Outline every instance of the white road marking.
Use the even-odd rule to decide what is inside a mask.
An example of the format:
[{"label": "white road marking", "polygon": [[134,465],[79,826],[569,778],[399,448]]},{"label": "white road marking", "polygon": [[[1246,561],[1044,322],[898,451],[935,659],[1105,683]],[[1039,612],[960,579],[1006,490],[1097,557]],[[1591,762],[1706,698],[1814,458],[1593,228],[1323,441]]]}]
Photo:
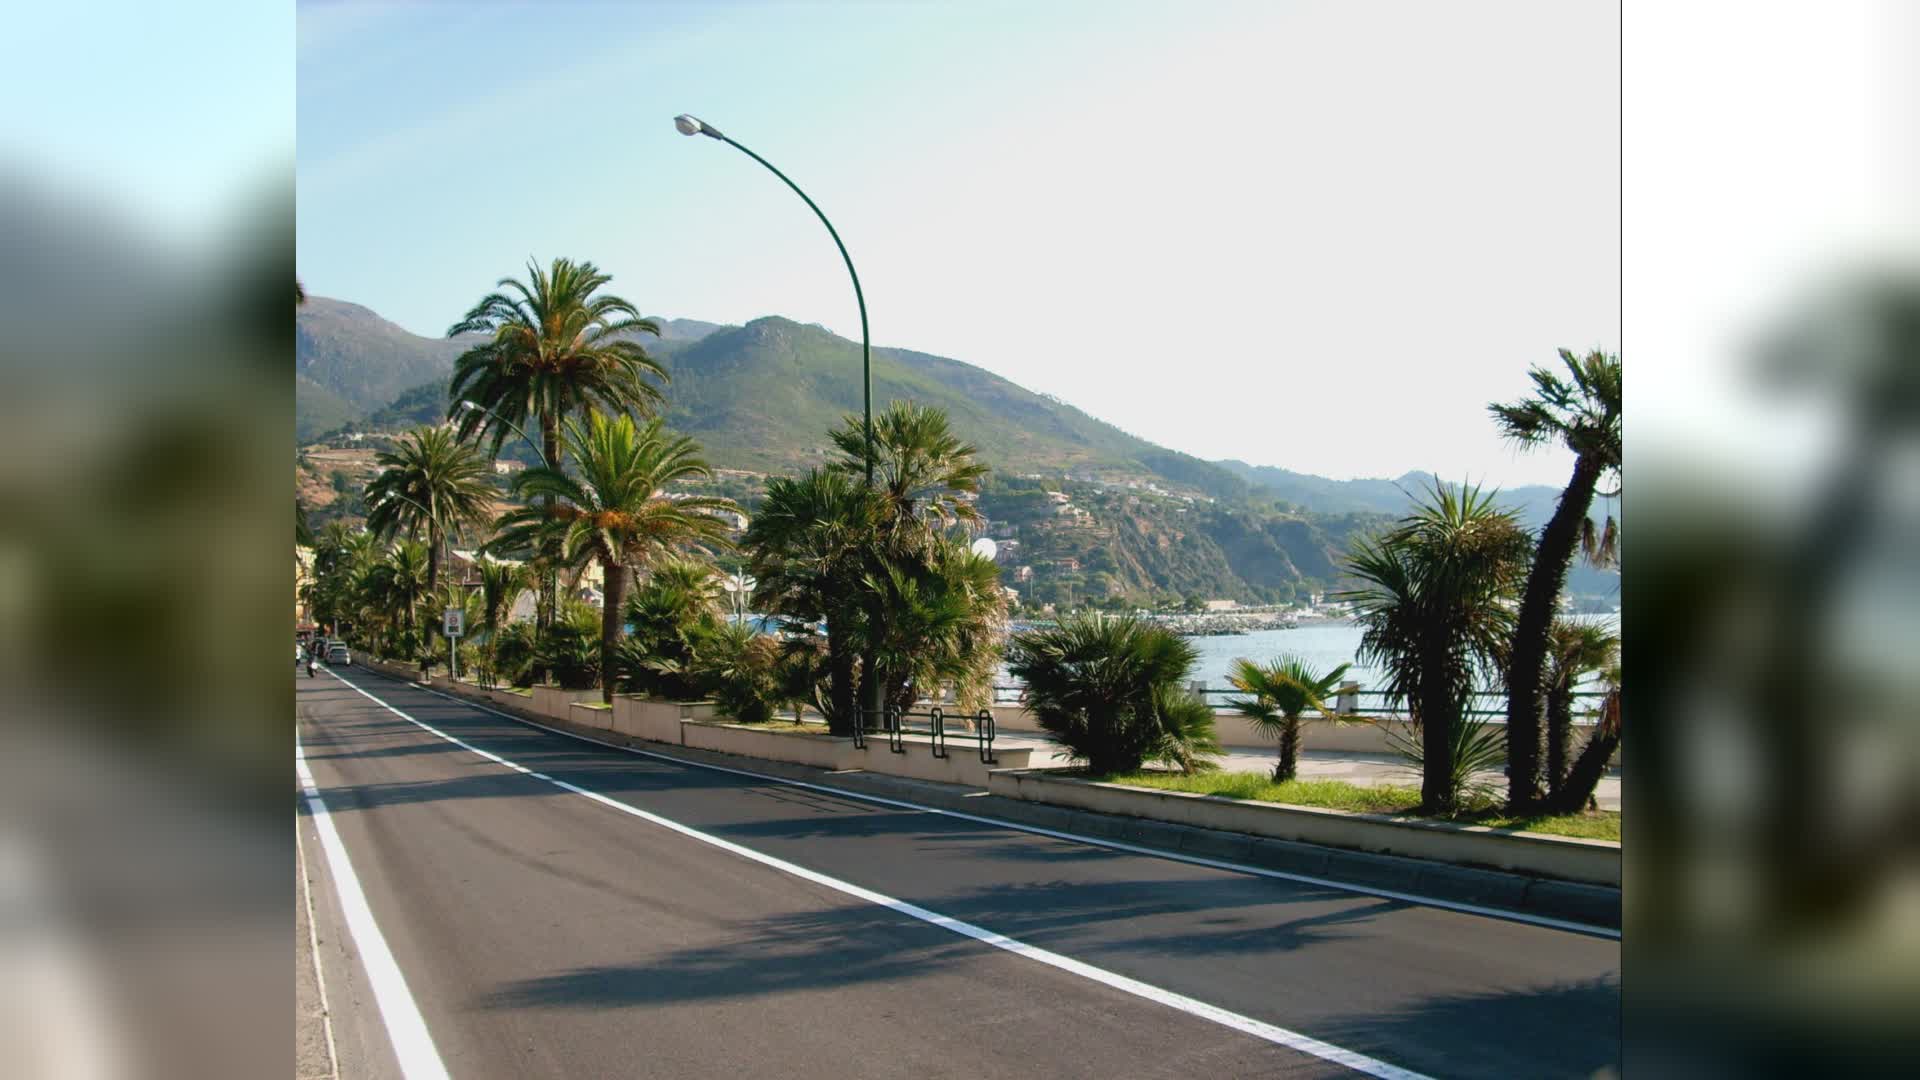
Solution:
[{"label": "white road marking", "polygon": [[376,923],[364,893],[304,757],[303,749],[296,737],[295,748],[297,774],[333,878],[343,917],[359,952],[402,1073],[409,1080],[445,1080],[448,1075],[402,973]]},{"label": "white road marking", "polygon": [[[787,874],[1132,995],[1382,1080],[1428,1080],[1422,1075],[1279,1026],[1273,1025],[1013,939],[992,931],[794,864],[696,829],[563,780],[541,777],[546,782],[605,806]],[[400,718],[441,739],[529,777],[540,776],[525,767],[434,728],[330,671],[340,681]]]},{"label": "white road marking", "polygon": [[315,971],[315,977],[329,1062],[329,1080],[339,1080],[338,1056],[317,933],[309,874],[304,857],[304,845],[296,822],[296,855],[309,940],[308,945]]},{"label": "white road marking", "polygon": [[904,801],[683,758],[604,741],[540,723],[422,685],[412,688],[550,733],[599,746],[692,768],[705,769],[823,793],[842,798],[919,812],[1103,848],[1221,870],[1298,883],[1540,927],[1617,940],[1623,936],[1620,929],[1312,876],[1143,846]]}]

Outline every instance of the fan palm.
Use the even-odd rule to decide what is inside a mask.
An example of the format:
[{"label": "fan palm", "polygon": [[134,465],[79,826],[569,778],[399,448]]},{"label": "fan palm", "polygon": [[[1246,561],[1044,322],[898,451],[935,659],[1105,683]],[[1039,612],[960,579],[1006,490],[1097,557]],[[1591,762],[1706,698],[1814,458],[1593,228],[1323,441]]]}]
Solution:
[{"label": "fan palm", "polygon": [[1385,689],[1392,698],[1405,700],[1421,741],[1422,808],[1431,814],[1455,811],[1465,778],[1458,750],[1473,691],[1502,660],[1513,628],[1512,598],[1525,572],[1530,541],[1511,513],[1494,508],[1492,496],[1466,484],[1457,489],[1435,483],[1427,500],[1386,534],[1357,541],[1345,567],[1358,586],[1340,595],[1353,603],[1363,631],[1359,659],[1387,672]]},{"label": "fan palm", "polygon": [[488,462],[471,447],[460,442],[447,426],[424,426],[401,435],[391,450],[381,452],[375,459],[381,470],[366,488],[369,530],[387,539],[403,531],[411,537],[427,532],[427,588],[437,588],[444,544],[455,535],[484,521],[494,495]]},{"label": "fan palm", "polygon": [[1551,629],[1546,680],[1546,717],[1546,782],[1549,797],[1566,783],[1571,765],[1573,694],[1581,678],[1591,672],[1602,671],[1617,665],[1621,637],[1608,627],[1596,624],[1556,620]]},{"label": "fan palm", "polygon": [[1602,670],[1602,682],[1606,689],[1595,730],[1570,767],[1566,779],[1550,794],[1543,808],[1547,813],[1564,814],[1578,813],[1589,805],[1599,782],[1622,739],[1621,684],[1621,669],[1616,655],[1615,661]]},{"label": "fan palm", "polygon": [[[449,418],[456,422],[461,439],[487,438],[494,458],[514,428],[538,424],[545,467],[559,469],[563,464],[562,423],[568,416],[596,405],[611,414],[650,413],[664,400],[658,384],[669,381],[667,370],[634,339],[643,334],[659,336],[659,326],[622,297],[597,292],[612,278],[590,262],[558,258],[546,270],[529,261],[526,282],[506,277],[447,331],[450,338],[467,332],[485,334],[487,339],[464,352],[456,361],[449,385]],[[551,615],[557,605],[554,574],[544,574],[542,607]],[[479,409],[464,409],[464,401],[472,401]]]},{"label": "fan palm", "polygon": [[1204,767],[1203,756],[1218,748],[1211,738],[1211,711],[1203,719],[1177,691],[1198,657],[1193,646],[1168,630],[1125,616],[1091,615],[1066,617],[1055,624],[1014,635],[1008,650],[1008,671],[1027,685],[1027,704],[1038,722],[1097,776],[1134,771],[1149,757],[1189,767]]},{"label": "fan palm", "polygon": [[513,483],[517,495],[542,498],[544,505],[526,507],[503,516],[494,547],[549,547],[557,550],[564,564],[579,569],[596,560],[604,573],[600,671],[604,700],[611,703],[615,679],[614,653],[623,631],[622,610],[629,568],[695,542],[726,543],[727,523],[714,512],[738,510],[732,500],[705,496],[669,499],[661,494],[670,484],[711,475],[692,438],[670,435],[657,419],[637,428],[630,416],[612,418],[590,411],[585,425],[569,420],[565,440],[579,476],[548,466],[526,470]]},{"label": "fan palm", "polygon": [[[897,400],[874,419],[875,486],[884,499],[887,524],[892,532],[923,536],[956,522],[977,523],[981,516],[973,503],[959,498],[961,494],[976,494],[989,468],[975,460],[976,449],[953,434],[947,414],[943,410]],[[849,475],[864,475],[867,452],[865,429],[859,418],[849,415],[828,436],[843,456],[831,467]]]},{"label": "fan palm", "polygon": [[857,722],[855,675],[856,641],[863,632],[869,609],[861,585],[869,570],[868,553],[880,531],[881,501],[845,471],[814,469],[797,478],[776,477],[769,480],[762,500],[741,541],[749,553],[748,572],[758,579],[754,601],[758,607],[810,625],[826,620],[828,694],[824,711],[833,734],[849,734]]},{"label": "fan palm", "polygon": [[[1542,366],[1529,371],[1535,393],[1514,403],[1488,406],[1503,436],[1525,447],[1559,443],[1575,454],[1573,473],[1540,537],[1523,591],[1506,667],[1509,811],[1517,813],[1532,810],[1543,797],[1543,713],[1546,662],[1551,628],[1574,552],[1592,525],[1586,523],[1593,498],[1603,478],[1618,477],[1622,462],[1622,386],[1620,356],[1594,351],[1581,358],[1564,349],[1559,352],[1566,378]],[[1609,555],[1617,550],[1617,534],[1611,519],[1602,535],[1591,542],[1597,553]]]},{"label": "fan palm", "polygon": [[1306,659],[1295,655],[1284,655],[1263,666],[1244,658],[1236,660],[1228,676],[1228,683],[1247,696],[1228,703],[1249,720],[1261,736],[1278,741],[1278,759],[1273,776],[1277,783],[1296,778],[1302,714],[1308,710],[1331,716],[1328,701],[1351,665],[1345,663],[1321,675]]},{"label": "fan palm", "polygon": [[630,632],[617,651],[616,684],[623,689],[675,700],[685,700],[701,696],[698,676],[701,654],[722,626],[723,602],[719,576],[712,565],[696,559],[668,558],[656,563],[627,599],[624,614]]},{"label": "fan palm", "polygon": [[885,706],[904,711],[926,691],[945,685],[955,688],[962,707],[978,708],[990,699],[991,679],[999,658],[998,641],[1005,625],[1006,605],[995,564],[954,539],[939,536],[919,552],[891,558],[881,574],[863,579],[865,590],[876,597],[887,618],[877,623],[879,634],[867,642],[887,690]]}]

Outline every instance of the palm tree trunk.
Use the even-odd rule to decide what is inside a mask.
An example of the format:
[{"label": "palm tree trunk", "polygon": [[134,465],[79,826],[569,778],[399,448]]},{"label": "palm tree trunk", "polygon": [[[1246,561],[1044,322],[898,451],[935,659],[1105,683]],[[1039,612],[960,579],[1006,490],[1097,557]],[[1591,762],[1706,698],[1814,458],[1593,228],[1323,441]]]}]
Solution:
[{"label": "palm tree trunk", "polygon": [[1433,693],[1422,707],[1420,721],[1423,757],[1422,794],[1422,811],[1429,814],[1447,814],[1453,812],[1457,794],[1454,782],[1453,729],[1460,720],[1443,693]]},{"label": "palm tree trunk", "polygon": [[[544,633],[558,617],[558,581],[557,558],[545,560],[540,588],[544,613],[536,616],[546,621],[538,623],[538,629]],[[541,415],[542,449],[548,467],[556,469],[561,468],[561,451],[557,415],[550,412]],[[555,503],[554,496],[544,496],[544,502],[550,517]],[[543,554],[553,554],[551,542]]]},{"label": "palm tree trunk", "polygon": [[1593,458],[1580,456],[1571,478],[1542,534],[1530,569],[1515,626],[1506,678],[1507,696],[1508,810],[1512,813],[1531,812],[1544,798],[1542,713],[1545,663],[1551,628],[1560,595],[1577,546],[1581,522],[1587,515],[1602,468]]},{"label": "palm tree trunk", "polygon": [[1297,774],[1297,764],[1300,736],[1300,722],[1298,717],[1286,717],[1279,742],[1279,760],[1274,776],[1275,782],[1286,782],[1295,779]]},{"label": "palm tree trunk", "polygon": [[828,634],[829,687],[832,709],[829,719],[830,733],[843,736],[851,735],[857,722],[854,664],[855,656],[843,631]]},{"label": "palm tree trunk", "polygon": [[1548,798],[1566,783],[1570,766],[1569,757],[1572,747],[1572,685],[1554,685],[1548,689],[1546,697],[1546,748],[1545,785]]},{"label": "palm tree trunk", "polygon": [[1572,766],[1565,780],[1548,796],[1544,808],[1548,813],[1563,814],[1578,813],[1585,809],[1621,740],[1620,701],[1618,695],[1610,695],[1603,707],[1603,719]]},{"label": "palm tree trunk", "polygon": [[603,560],[604,581],[603,594],[601,666],[603,702],[609,705],[613,703],[616,675],[614,659],[617,645],[624,630],[622,610],[628,571],[625,565],[613,560]]},{"label": "palm tree trunk", "polygon": [[[428,530],[427,596],[434,596],[440,557],[440,535],[436,520],[429,519]],[[421,667],[423,677],[430,675],[434,650],[424,644],[431,638],[430,632],[423,636]],[[433,501],[429,496],[429,508]]]}]

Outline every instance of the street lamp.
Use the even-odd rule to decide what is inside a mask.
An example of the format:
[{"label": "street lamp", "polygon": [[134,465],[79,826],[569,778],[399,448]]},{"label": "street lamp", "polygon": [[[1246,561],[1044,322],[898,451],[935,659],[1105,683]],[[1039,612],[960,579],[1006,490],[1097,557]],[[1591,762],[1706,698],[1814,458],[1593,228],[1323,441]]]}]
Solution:
[{"label": "street lamp", "polygon": [[[865,481],[870,490],[874,485],[874,439],[872,413],[872,384],[869,328],[863,293],[851,258],[832,223],[814,202],[799,186],[769,162],[740,143],[690,114],[682,114],[674,118],[675,128],[685,136],[705,135],[733,146],[773,173],[800,197],[823,223],[843,258],[853,284],[860,315],[862,335],[864,429],[866,446],[865,463]],[[864,659],[864,667],[871,685],[870,708],[878,717],[882,707],[881,686],[872,676],[876,668],[874,655],[870,652]],[[877,611],[873,621],[877,624]]]}]

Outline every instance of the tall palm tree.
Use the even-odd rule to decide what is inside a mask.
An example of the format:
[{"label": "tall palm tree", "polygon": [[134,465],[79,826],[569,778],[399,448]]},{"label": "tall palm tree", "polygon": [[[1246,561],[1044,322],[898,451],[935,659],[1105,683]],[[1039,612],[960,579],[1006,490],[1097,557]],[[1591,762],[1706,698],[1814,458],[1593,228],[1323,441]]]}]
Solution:
[{"label": "tall palm tree", "polygon": [[1542,366],[1529,371],[1535,393],[1515,403],[1488,406],[1503,436],[1525,447],[1559,442],[1576,454],[1574,470],[1553,514],[1542,530],[1522,595],[1506,669],[1509,810],[1518,813],[1534,809],[1543,797],[1543,732],[1544,678],[1550,631],[1574,552],[1592,526],[1584,524],[1601,480],[1619,475],[1622,461],[1622,389],[1620,356],[1594,351],[1581,358],[1564,349],[1559,352],[1566,378]]},{"label": "tall palm tree", "polygon": [[1457,737],[1476,688],[1502,661],[1513,627],[1512,601],[1526,569],[1530,540],[1509,512],[1495,509],[1492,496],[1468,484],[1456,489],[1435,483],[1427,500],[1389,532],[1357,541],[1347,560],[1346,572],[1360,584],[1339,597],[1353,602],[1363,632],[1359,660],[1386,670],[1386,692],[1407,702],[1422,748],[1422,809],[1429,813],[1452,813],[1457,807],[1463,779],[1456,767]]},{"label": "tall palm tree", "polygon": [[[447,331],[450,338],[464,333],[484,333],[488,338],[457,357],[449,385],[449,418],[456,421],[461,439],[486,438],[494,458],[514,428],[538,424],[545,467],[563,467],[562,423],[569,415],[596,406],[613,415],[636,411],[648,416],[664,400],[660,384],[669,381],[668,371],[635,340],[640,334],[659,336],[660,328],[623,297],[596,292],[612,279],[591,262],[557,258],[547,270],[529,261],[526,282],[506,277]],[[551,614],[557,607],[555,575],[544,574],[542,608]],[[481,408],[467,411],[461,403],[470,399]]]},{"label": "tall palm tree", "polygon": [[879,533],[882,514],[880,499],[863,488],[861,480],[844,471],[814,469],[797,478],[769,478],[762,500],[741,541],[749,553],[748,572],[758,579],[755,601],[759,607],[811,625],[824,619],[827,624],[828,697],[824,711],[834,734],[850,734],[858,721],[855,676],[856,644],[862,634],[869,609],[860,584],[868,570],[867,554]]},{"label": "tall palm tree", "polygon": [[[870,629],[862,666],[860,700],[880,705],[868,684],[875,682],[891,691],[902,685],[900,673],[887,670],[875,650],[889,635],[885,622],[894,615],[877,586],[889,577],[889,563],[904,559],[925,559],[948,525],[980,521],[976,506],[962,495],[976,495],[989,468],[975,460],[976,449],[955,436],[944,410],[895,400],[873,420],[874,485],[881,501],[879,533],[866,548],[865,588],[867,625]],[[831,467],[848,475],[865,474],[869,446],[863,423],[850,414],[828,436],[842,455]]]},{"label": "tall palm tree", "polygon": [[1571,766],[1573,694],[1581,678],[1591,672],[1604,671],[1618,665],[1620,636],[1608,627],[1592,623],[1578,623],[1563,619],[1556,620],[1551,629],[1546,680],[1546,785],[1549,798],[1566,784]]},{"label": "tall palm tree", "polygon": [[725,544],[728,527],[715,512],[739,509],[731,500],[704,496],[670,499],[661,494],[672,483],[711,475],[692,438],[670,435],[656,418],[638,429],[629,415],[612,419],[591,410],[585,425],[570,420],[565,426],[566,445],[579,476],[557,468],[526,469],[513,483],[517,495],[542,498],[547,505],[526,507],[503,516],[495,547],[542,546],[557,548],[565,564],[578,569],[597,560],[603,573],[601,680],[604,700],[612,702],[615,679],[614,653],[623,632],[622,610],[629,568],[694,542]]},{"label": "tall palm tree", "polygon": [[359,587],[362,609],[367,618],[382,628],[381,639],[399,649],[404,659],[421,659],[423,639],[419,631],[419,606],[433,592],[427,581],[428,553],[425,545],[416,540],[402,538],[367,567],[360,578]]},{"label": "tall palm tree", "polygon": [[383,468],[366,489],[369,528],[377,535],[389,538],[402,531],[413,537],[425,530],[428,545],[427,588],[437,588],[443,548],[453,535],[484,522],[494,494],[488,462],[472,447],[459,441],[452,430],[444,426],[424,426],[400,435],[393,449],[379,454],[375,462]]},{"label": "tall palm tree", "polygon": [[1228,683],[1248,697],[1234,699],[1229,703],[1252,723],[1259,733],[1278,742],[1278,760],[1273,775],[1276,783],[1296,779],[1302,714],[1308,710],[1331,716],[1328,702],[1351,665],[1342,664],[1322,675],[1303,657],[1287,654],[1261,666],[1246,658],[1237,659],[1228,676]]}]

